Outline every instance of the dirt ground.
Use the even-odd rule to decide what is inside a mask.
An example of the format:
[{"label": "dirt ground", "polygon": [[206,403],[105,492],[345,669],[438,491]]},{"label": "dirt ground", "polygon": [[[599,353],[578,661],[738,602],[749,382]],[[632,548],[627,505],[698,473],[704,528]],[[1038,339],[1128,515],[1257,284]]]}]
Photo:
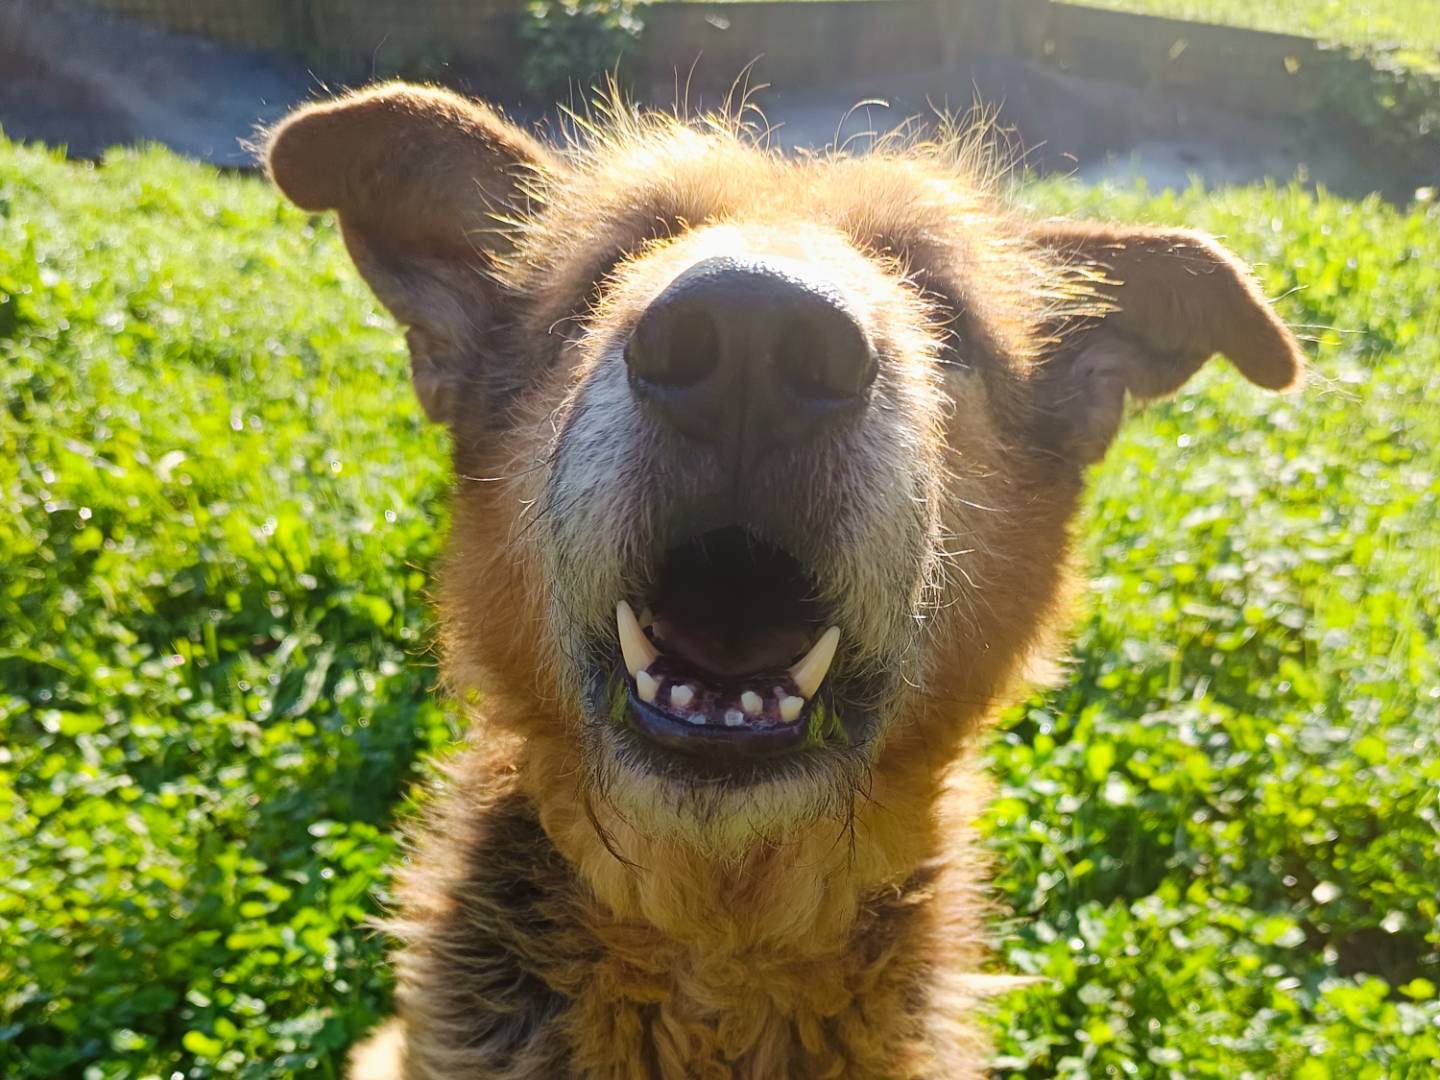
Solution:
[{"label": "dirt ground", "polygon": [[[787,148],[859,141],[913,119],[932,123],[938,109],[964,110],[978,99],[999,112],[999,125],[1010,130],[1014,159],[1043,172],[1066,172],[1089,181],[1143,176],[1152,188],[1183,186],[1193,177],[1210,186],[1299,176],[1343,194],[1360,195],[1376,189],[1401,200],[1410,194],[1408,181],[1355,159],[1340,146],[1273,121],[1268,124],[1191,105],[1183,100],[1048,71],[1021,61],[978,56],[951,67],[804,91],[772,86],[756,98],[779,143]],[[155,140],[189,156],[227,166],[246,167],[254,162],[246,144],[257,126],[276,119],[295,103],[324,91],[324,83],[299,60],[170,33],[93,11],[30,0],[0,0],[0,126],[10,138],[66,145],[73,156],[96,157],[111,145]],[[537,120],[541,111],[524,101],[509,103],[512,113]]]}]

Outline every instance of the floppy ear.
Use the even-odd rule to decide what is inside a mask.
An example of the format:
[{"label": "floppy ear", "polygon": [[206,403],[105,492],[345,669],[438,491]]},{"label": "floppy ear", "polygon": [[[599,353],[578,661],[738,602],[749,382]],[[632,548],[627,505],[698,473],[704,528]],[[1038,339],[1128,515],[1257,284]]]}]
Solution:
[{"label": "floppy ear", "polygon": [[1261,293],[1246,267],[1209,237],[1193,232],[1054,220],[1034,225],[1030,237],[1064,267],[1066,275],[1082,280],[1093,299],[1083,314],[1064,317],[1054,329],[1055,346],[1037,370],[1038,417],[1035,435],[1042,446],[1082,465],[1100,460],[1119,427],[1127,393],[1142,401],[1175,393],[1211,356],[1223,353],[1248,380],[1269,390],[1288,391],[1300,385],[1305,361],[1297,341]]},{"label": "floppy ear", "polygon": [[297,109],[269,133],[265,149],[266,171],[286,196],[306,211],[336,210],[348,251],[375,294],[407,329],[414,383],[425,412],[437,422],[454,420],[459,396],[472,391],[484,356],[485,335],[495,320],[501,290],[493,278],[491,260],[509,246],[496,218],[523,207],[526,177],[555,168],[553,157],[540,143],[484,105],[438,89],[393,83]]}]

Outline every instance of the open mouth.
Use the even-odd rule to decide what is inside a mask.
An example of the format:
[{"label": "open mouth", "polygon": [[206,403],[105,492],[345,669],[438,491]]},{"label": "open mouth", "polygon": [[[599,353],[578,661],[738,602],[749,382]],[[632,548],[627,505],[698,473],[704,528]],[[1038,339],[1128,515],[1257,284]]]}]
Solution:
[{"label": "open mouth", "polygon": [[623,600],[617,604],[617,634],[625,677],[612,690],[612,719],[633,728],[658,745],[683,752],[751,757],[848,740],[828,688],[842,633],[828,621],[814,582],[796,558],[739,527],[713,530],[670,550],[662,559],[649,593],[635,605]]}]

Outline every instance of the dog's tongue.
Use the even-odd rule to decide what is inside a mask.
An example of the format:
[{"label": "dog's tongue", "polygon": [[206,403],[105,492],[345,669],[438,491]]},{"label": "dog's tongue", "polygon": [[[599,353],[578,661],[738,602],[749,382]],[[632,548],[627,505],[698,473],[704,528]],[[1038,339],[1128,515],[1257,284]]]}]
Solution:
[{"label": "dog's tongue", "polygon": [[716,627],[657,614],[652,630],[657,644],[664,653],[695,667],[698,671],[722,678],[733,678],[781,670],[806,651],[814,634],[813,629],[798,625],[759,625],[757,620],[744,626]]}]

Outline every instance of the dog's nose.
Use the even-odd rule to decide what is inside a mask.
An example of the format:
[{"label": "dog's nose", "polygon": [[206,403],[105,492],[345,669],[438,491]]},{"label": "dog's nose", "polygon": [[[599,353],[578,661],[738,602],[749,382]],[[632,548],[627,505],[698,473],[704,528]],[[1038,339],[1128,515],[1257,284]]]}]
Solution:
[{"label": "dog's nose", "polygon": [[863,407],[876,374],[875,352],[855,311],[837,291],[807,275],[802,266],[785,261],[715,257],[701,261],[680,274],[645,310],[626,345],[625,357],[633,392],[675,429],[720,451],[734,469],[743,472],[775,447],[798,442],[812,435],[824,422]]}]

